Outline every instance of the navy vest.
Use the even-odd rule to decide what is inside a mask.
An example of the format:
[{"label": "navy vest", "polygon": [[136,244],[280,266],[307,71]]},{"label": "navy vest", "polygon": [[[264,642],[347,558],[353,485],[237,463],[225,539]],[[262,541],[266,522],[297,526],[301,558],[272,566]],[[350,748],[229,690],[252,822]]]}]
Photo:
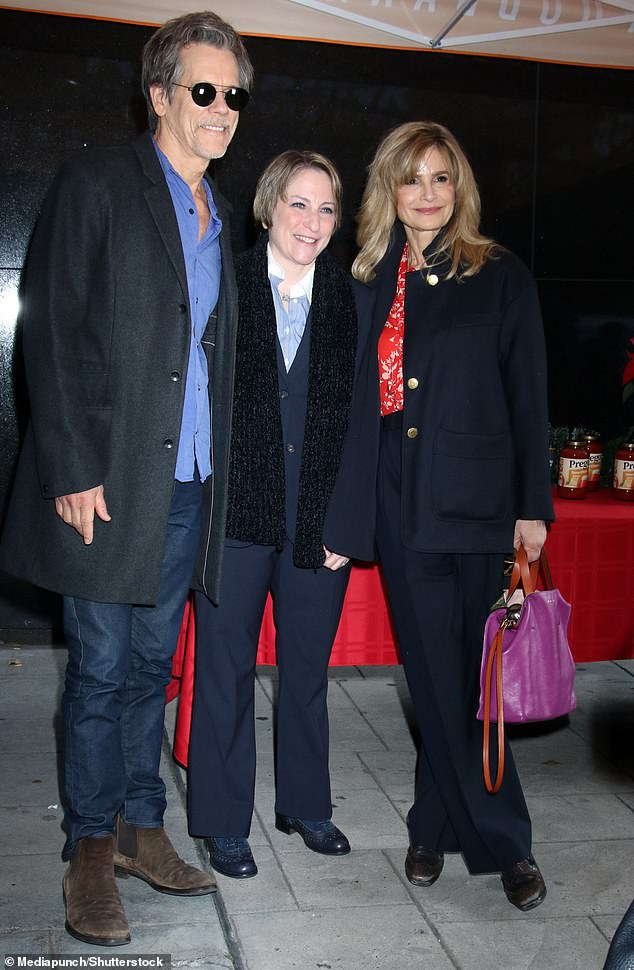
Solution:
[{"label": "navy vest", "polygon": [[292,364],[287,373],[279,341],[276,338],[280,411],[284,449],[285,483],[285,509],[286,535],[294,543],[296,524],[300,474],[303,451],[308,385],[310,339],[310,324],[311,314],[309,313],[303,336]]}]

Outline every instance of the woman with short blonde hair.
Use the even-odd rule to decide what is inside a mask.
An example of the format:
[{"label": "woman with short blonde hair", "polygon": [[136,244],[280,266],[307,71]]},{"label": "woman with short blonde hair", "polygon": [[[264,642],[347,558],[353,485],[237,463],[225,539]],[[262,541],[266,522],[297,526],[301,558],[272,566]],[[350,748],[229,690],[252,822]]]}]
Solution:
[{"label": "woman with short blonde hair", "polygon": [[220,599],[216,606],[201,592],[196,598],[196,673],[189,758],[189,830],[206,839],[212,866],[233,879],[253,877],[258,870],[248,840],[254,804],[256,757],[254,725],[254,686],[258,637],[268,592],[272,594],[276,631],[276,658],[280,673],[276,721],[276,827],[287,834],[297,833],[311,851],[338,857],[351,852],[347,837],[332,821],[327,704],[327,669],[350,572],[350,557],[373,558],[372,524],[363,509],[373,507],[373,469],[357,451],[358,413],[370,411],[357,400],[356,388],[365,393],[368,378],[356,379],[369,330],[358,331],[354,283],[326,250],[341,217],[341,181],[333,163],[315,151],[289,150],[274,158],[261,175],[255,195],[254,215],[264,230],[254,248],[236,258],[239,310],[226,531]]}]

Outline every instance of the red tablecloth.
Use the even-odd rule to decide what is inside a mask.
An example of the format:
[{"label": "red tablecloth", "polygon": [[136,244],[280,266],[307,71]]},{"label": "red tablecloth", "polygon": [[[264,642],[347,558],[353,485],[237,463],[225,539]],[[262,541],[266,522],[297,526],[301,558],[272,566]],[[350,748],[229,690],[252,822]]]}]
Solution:
[{"label": "red tablecloth", "polygon": [[[634,503],[613,500],[610,489],[590,493],[582,500],[555,499],[556,520],[551,527],[546,548],[555,584],[572,606],[569,639],[576,662],[615,659],[634,659]],[[352,571],[343,612],[331,658],[331,665],[385,665],[399,663],[378,569],[374,566],[355,566]],[[174,677],[168,689],[168,701],[181,690],[182,700],[178,734],[188,738],[193,680],[194,634],[193,611],[188,603],[174,660]],[[257,663],[275,664],[275,633],[270,600],[266,607],[260,638]],[[176,738],[175,757],[184,763],[186,759],[185,743]]]},{"label": "red tablecloth", "polygon": [[594,661],[614,659],[634,659],[634,502],[614,500],[610,488],[589,494],[584,500],[554,499],[556,520],[552,525],[546,547],[555,583],[572,606],[569,640],[576,661]]}]

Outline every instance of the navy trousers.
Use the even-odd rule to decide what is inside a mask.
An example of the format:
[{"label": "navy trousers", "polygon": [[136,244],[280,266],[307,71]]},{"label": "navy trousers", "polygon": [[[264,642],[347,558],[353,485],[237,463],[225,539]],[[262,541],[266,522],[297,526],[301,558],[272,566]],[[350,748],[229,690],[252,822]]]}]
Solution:
[{"label": "navy trousers", "polygon": [[382,429],[378,500],[377,543],[402,659],[422,740],[416,772],[415,800],[407,818],[411,843],[437,851],[461,851],[471,873],[501,871],[528,856],[531,849],[531,822],[508,742],[506,746],[504,782],[496,795],[485,792],[482,769],[482,723],[476,719],[483,632],[487,611],[501,592],[502,556],[496,555],[425,554],[405,547],[400,536],[401,429],[389,427]]},{"label": "navy trousers", "polygon": [[327,569],[298,569],[292,563],[292,545],[288,540],[280,553],[274,547],[226,541],[219,607],[214,605],[202,594],[196,595],[196,623],[197,635],[195,685],[189,753],[188,804],[190,833],[197,836],[244,837],[249,835],[254,803],[256,759],[254,717],[255,668],[260,626],[269,589],[273,597],[279,679],[276,742],[276,812],[317,821],[331,818],[332,812],[328,759],[327,667],[343,604],[350,569],[349,565],[335,572]]}]

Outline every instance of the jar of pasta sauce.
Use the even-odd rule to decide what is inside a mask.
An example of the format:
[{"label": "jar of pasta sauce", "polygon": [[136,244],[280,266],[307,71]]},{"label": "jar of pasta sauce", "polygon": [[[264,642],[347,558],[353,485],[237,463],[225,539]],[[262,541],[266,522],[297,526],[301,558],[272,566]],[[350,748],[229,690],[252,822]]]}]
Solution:
[{"label": "jar of pasta sauce", "polygon": [[614,497],[620,500],[630,501],[634,501],[634,441],[621,444],[615,454],[614,464],[613,493]]},{"label": "jar of pasta sauce", "polygon": [[557,491],[558,496],[562,498],[579,499],[585,498],[587,494],[587,489],[589,462],[589,450],[585,441],[581,439],[568,440],[560,452]]},{"label": "jar of pasta sauce", "polygon": [[589,461],[588,480],[587,487],[588,491],[594,491],[598,490],[600,483],[600,478],[603,450],[603,446],[598,435],[593,433],[584,436],[584,440],[589,452]]}]

